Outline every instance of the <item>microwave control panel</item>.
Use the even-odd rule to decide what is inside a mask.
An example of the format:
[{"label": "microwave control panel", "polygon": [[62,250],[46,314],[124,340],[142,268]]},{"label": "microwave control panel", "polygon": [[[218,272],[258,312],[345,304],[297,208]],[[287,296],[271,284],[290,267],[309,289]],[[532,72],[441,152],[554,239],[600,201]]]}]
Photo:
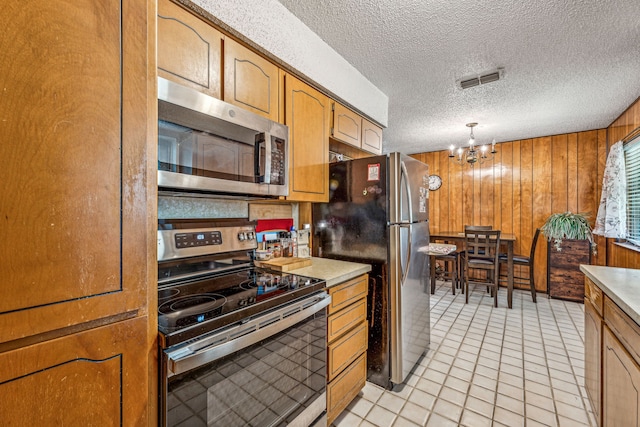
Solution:
[{"label": "microwave control panel", "polygon": [[222,234],[218,231],[212,231],[210,232],[201,232],[179,233],[175,234],[175,244],[176,248],[182,248],[213,245],[222,245]]},{"label": "microwave control panel", "polygon": [[271,184],[284,185],[285,169],[286,162],[285,161],[286,152],[285,151],[285,141],[279,138],[272,137],[271,152],[271,176],[270,180]]}]

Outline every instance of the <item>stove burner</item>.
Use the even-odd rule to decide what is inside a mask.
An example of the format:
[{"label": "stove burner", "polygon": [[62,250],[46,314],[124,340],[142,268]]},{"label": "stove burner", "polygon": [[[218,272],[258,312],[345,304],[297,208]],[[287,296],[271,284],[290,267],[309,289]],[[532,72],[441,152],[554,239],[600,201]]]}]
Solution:
[{"label": "stove burner", "polygon": [[224,296],[217,294],[195,294],[167,301],[159,306],[159,313],[166,314],[179,311],[183,313],[188,312],[192,314],[197,312],[201,313],[213,310],[219,308],[226,302],[226,298]]},{"label": "stove burner", "polygon": [[168,289],[163,289],[158,291],[158,299],[161,300],[166,300],[170,298],[172,298],[176,296],[180,293],[180,289],[175,288],[172,288]]},{"label": "stove burner", "polygon": [[239,287],[244,290],[248,290],[255,289],[258,285],[253,281],[246,281],[239,284]]},{"label": "stove burner", "polygon": [[177,327],[187,325],[193,323],[198,323],[208,319],[214,317],[222,312],[222,308],[227,300],[223,295],[209,293],[205,294],[195,294],[169,300],[161,304],[158,309],[159,315],[159,324],[168,327]]}]

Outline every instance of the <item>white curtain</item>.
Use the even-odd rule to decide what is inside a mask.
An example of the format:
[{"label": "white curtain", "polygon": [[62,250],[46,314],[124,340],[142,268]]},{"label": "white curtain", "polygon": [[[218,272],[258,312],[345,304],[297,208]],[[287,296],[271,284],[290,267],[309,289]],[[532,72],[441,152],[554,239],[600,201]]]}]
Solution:
[{"label": "white curtain", "polygon": [[603,180],[602,193],[595,225],[593,233],[597,234],[610,238],[626,238],[627,234],[627,221],[626,212],[627,208],[626,187],[625,164],[623,142],[619,141],[612,146],[607,159],[605,169]]}]

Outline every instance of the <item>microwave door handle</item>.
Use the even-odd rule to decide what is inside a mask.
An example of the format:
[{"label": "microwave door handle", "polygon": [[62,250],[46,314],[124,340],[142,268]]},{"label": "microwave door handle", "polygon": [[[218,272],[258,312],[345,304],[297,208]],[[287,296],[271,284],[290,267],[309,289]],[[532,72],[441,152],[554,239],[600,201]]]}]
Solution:
[{"label": "microwave door handle", "polygon": [[261,184],[265,183],[270,184],[270,157],[271,159],[270,151],[270,139],[268,134],[264,133],[256,134],[255,155],[255,172],[256,182]]},{"label": "microwave door handle", "polygon": [[[263,143],[265,148],[264,153],[264,159],[260,159],[260,161],[264,161],[264,176],[262,182],[266,184],[270,184],[271,178],[271,171],[272,143],[271,145],[272,139],[270,133],[264,132],[263,135]],[[261,150],[260,152],[260,156],[263,155]]]}]

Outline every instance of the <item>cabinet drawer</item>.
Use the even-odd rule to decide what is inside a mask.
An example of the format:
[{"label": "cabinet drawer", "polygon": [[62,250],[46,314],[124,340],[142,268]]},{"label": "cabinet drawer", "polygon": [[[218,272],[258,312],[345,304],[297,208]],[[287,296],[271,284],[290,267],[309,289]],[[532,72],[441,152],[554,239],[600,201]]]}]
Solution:
[{"label": "cabinet drawer", "polygon": [[366,319],[366,298],[362,298],[353,304],[338,312],[329,316],[328,321],[328,329],[327,340],[330,342],[337,338],[358,324],[364,322]]},{"label": "cabinet drawer", "polygon": [[604,315],[603,314],[603,295],[602,290],[595,285],[589,278],[585,277],[585,298],[589,299],[589,300],[600,316]]},{"label": "cabinet drawer", "polygon": [[363,354],[337,377],[327,385],[327,424],[330,425],[358,394],[361,389],[365,386],[367,369],[366,362],[366,354]]},{"label": "cabinet drawer", "polygon": [[328,308],[328,313],[331,314],[351,304],[366,295],[368,290],[368,275],[365,274],[342,284],[329,288],[329,293],[332,297],[332,301]]},{"label": "cabinet drawer", "polygon": [[608,297],[604,297],[604,316],[605,322],[609,327],[613,333],[621,342],[633,358],[636,363],[640,364],[640,327],[631,319],[612,301]]},{"label": "cabinet drawer", "polygon": [[364,352],[366,351],[368,343],[367,324],[362,322],[361,324],[333,343],[328,345],[328,380],[331,381]]}]

